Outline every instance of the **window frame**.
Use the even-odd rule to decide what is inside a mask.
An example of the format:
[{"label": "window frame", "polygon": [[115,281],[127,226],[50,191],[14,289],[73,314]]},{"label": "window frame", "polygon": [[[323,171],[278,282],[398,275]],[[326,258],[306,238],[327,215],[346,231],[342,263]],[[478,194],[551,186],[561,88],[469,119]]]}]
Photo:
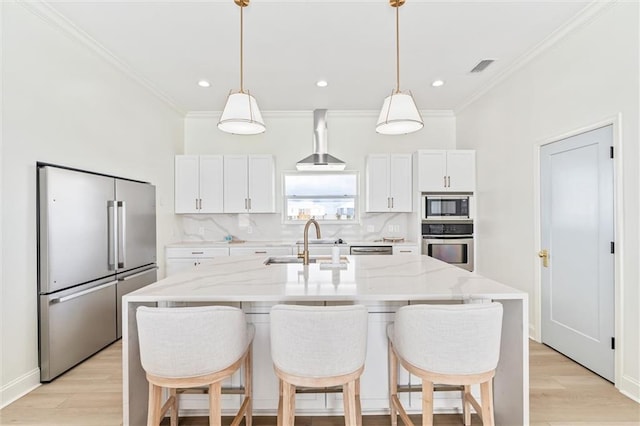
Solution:
[{"label": "window frame", "polygon": [[[290,176],[317,175],[321,176],[334,175],[350,175],[355,176],[355,194],[353,197],[345,196],[346,199],[353,199],[354,207],[354,212],[353,219],[317,219],[320,224],[338,224],[351,225],[360,223],[361,206],[360,205],[360,173],[356,170],[330,171],[304,171],[291,170],[287,171],[283,171],[281,176],[282,212],[282,223],[286,225],[296,225],[305,224],[309,219],[288,219],[288,202],[289,198],[286,192],[286,176]],[[327,195],[322,196],[299,196],[292,199],[322,199],[320,198],[335,199],[340,198],[339,196]]]}]

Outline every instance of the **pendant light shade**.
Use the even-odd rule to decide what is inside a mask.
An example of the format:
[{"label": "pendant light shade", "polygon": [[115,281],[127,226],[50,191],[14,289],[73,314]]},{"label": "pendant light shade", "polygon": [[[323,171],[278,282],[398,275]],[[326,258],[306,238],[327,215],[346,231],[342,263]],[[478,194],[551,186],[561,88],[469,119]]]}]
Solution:
[{"label": "pendant light shade", "polygon": [[400,91],[400,71],[399,48],[399,7],[405,3],[405,0],[389,0],[391,6],[396,9],[396,88],[391,95],[385,98],[378,120],[376,127],[376,132],[387,135],[397,135],[411,133],[421,129],[423,126],[423,121],[410,91],[406,93]]},{"label": "pendant light shade", "polygon": [[248,93],[236,92],[229,95],[219,122],[217,127],[222,131],[234,134],[249,135],[258,134],[264,132],[266,128],[255,98]]},{"label": "pendant light shade", "polygon": [[394,92],[384,100],[383,106],[379,116],[376,128],[377,133],[389,135],[395,135],[411,133],[421,129],[423,126],[423,122],[415,103],[411,93]]},{"label": "pendant light shade", "polygon": [[255,98],[249,92],[244,90],[243,83],[243,8],[249,5],[249,0],[233,0],[240,8],[240,90],[236,92],[231,92],[228,97],[217,128],[224,132],[242,135],[252,135],[264,132],[266,128]]}]

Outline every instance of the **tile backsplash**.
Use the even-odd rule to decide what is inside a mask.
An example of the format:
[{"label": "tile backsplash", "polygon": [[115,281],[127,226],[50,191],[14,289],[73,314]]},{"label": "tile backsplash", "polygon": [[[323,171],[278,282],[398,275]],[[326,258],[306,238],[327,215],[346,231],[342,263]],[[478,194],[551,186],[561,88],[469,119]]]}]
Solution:
[{"label": "tile backsplash", "polygon": [[[178,228],[175,233],[178,241],[223,241],[227,235],[231,235],[240,240],[255,241],[296,241],[302,239],[304,224],[283,224],[281,213],[273,214],[218,214],[178,215],[176,223]],[[411,213],[367,213],[361,215],[359,223],[345,224],[321,224],[322,238],[341,238],[347,242],[354,241],[372,241],[379,240],[385,237],[403,237],[408,240],[415,240],[416,230],[416,216]],[[311,237],[315,236],[313,229]]]}]

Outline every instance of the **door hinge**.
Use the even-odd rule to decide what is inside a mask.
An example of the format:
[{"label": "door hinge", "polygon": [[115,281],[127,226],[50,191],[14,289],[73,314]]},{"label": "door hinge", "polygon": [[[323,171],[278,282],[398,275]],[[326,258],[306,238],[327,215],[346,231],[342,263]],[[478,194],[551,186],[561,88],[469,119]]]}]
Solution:
[{"label": "door hinge", "polygon": [[610,250],[611,254],[614,254],[615,252],[615,244],[612,240],[612,242],[610,242]]},{"label": "door hinge", "polygon": [[611,337],[611,349],[614,350],[615,350],[615,337]]},{"label": "door hinge", "polygon": [[610,158],[612,158],[613,160],[614,156],[614,148],[612,145],[610,148]]}]

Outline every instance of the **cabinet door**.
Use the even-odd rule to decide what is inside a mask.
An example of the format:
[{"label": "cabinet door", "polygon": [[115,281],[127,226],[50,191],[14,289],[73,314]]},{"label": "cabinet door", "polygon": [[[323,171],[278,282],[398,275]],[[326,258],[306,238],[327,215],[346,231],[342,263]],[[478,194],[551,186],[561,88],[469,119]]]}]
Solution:
[{"label": "cabinet door", "polygon": [[385,154],[373,154],[367,156],[366,175],[366,212],[389,212],[391,203],[389,191],[390,167],[389,155]]},{"label": "cabinet door", "polygon": [[253,324],[255,328],[255,334],[253,344],[253,357],[252,361],[253,369],[253,395],[252,404],[254,410],[277,410],[278,405],[279,391],[278,379],[274,372],[270,348],[270,325],[268,313],[246,314],[247,321]]},{"label": "cabinet door", "polygon": [[391,211],[396,212],[412,212],[412,159],[410,154],[392,154],[390,157],[389,192],[391,200]]},{"label": "cabinet door", "polygon": [[253,213],[270,213],[275,211],[275,173],[274,160],[272,155],[251,155],[248,159],[248,187],[249,211]]},{"label": "cabinet door", "polygon": [[248,198],[247,194],[248,182],[248,164],[246,155],[224,155],[224,213],[243,213],[248,211]]},{"label": "cabinet door", "polygon": [[429,150],[427,151],[418,151],[418,191],[422,192],[437,191],[442,191],[446,190],[446,150]]},{"label": "cabinet door", "polygon": [[219,155],[203,155],[199,157],[199,197],[201,201],[199,213],[223,213],[223,157]]},{"label": "cabinet door", "polygon": [[174,185],[175,213],[197,213],[199,193],[199,160],[197,155],[180,155],[175,157]]},{"label": "cabinet door", "polygon": [[471,150],[456,150],[447,152],[447,176],[448,191],[456,191],[473,192],[475,189],[475,151]]},{"label": "cabinet door", "polygon": [[420,250],[418,246],[408,246],[404,245],[402,246],[393,246],[393,255],[401,255],[416,254],[420,254]]},{"label": "cabinet door", "polygon": [[198,259],[194,258],[181,258],[177,259],[167,259],[165,267],[166,269],[166,275],[167,277],[178,273],[187,271],[197,266],[198,264]]}]

